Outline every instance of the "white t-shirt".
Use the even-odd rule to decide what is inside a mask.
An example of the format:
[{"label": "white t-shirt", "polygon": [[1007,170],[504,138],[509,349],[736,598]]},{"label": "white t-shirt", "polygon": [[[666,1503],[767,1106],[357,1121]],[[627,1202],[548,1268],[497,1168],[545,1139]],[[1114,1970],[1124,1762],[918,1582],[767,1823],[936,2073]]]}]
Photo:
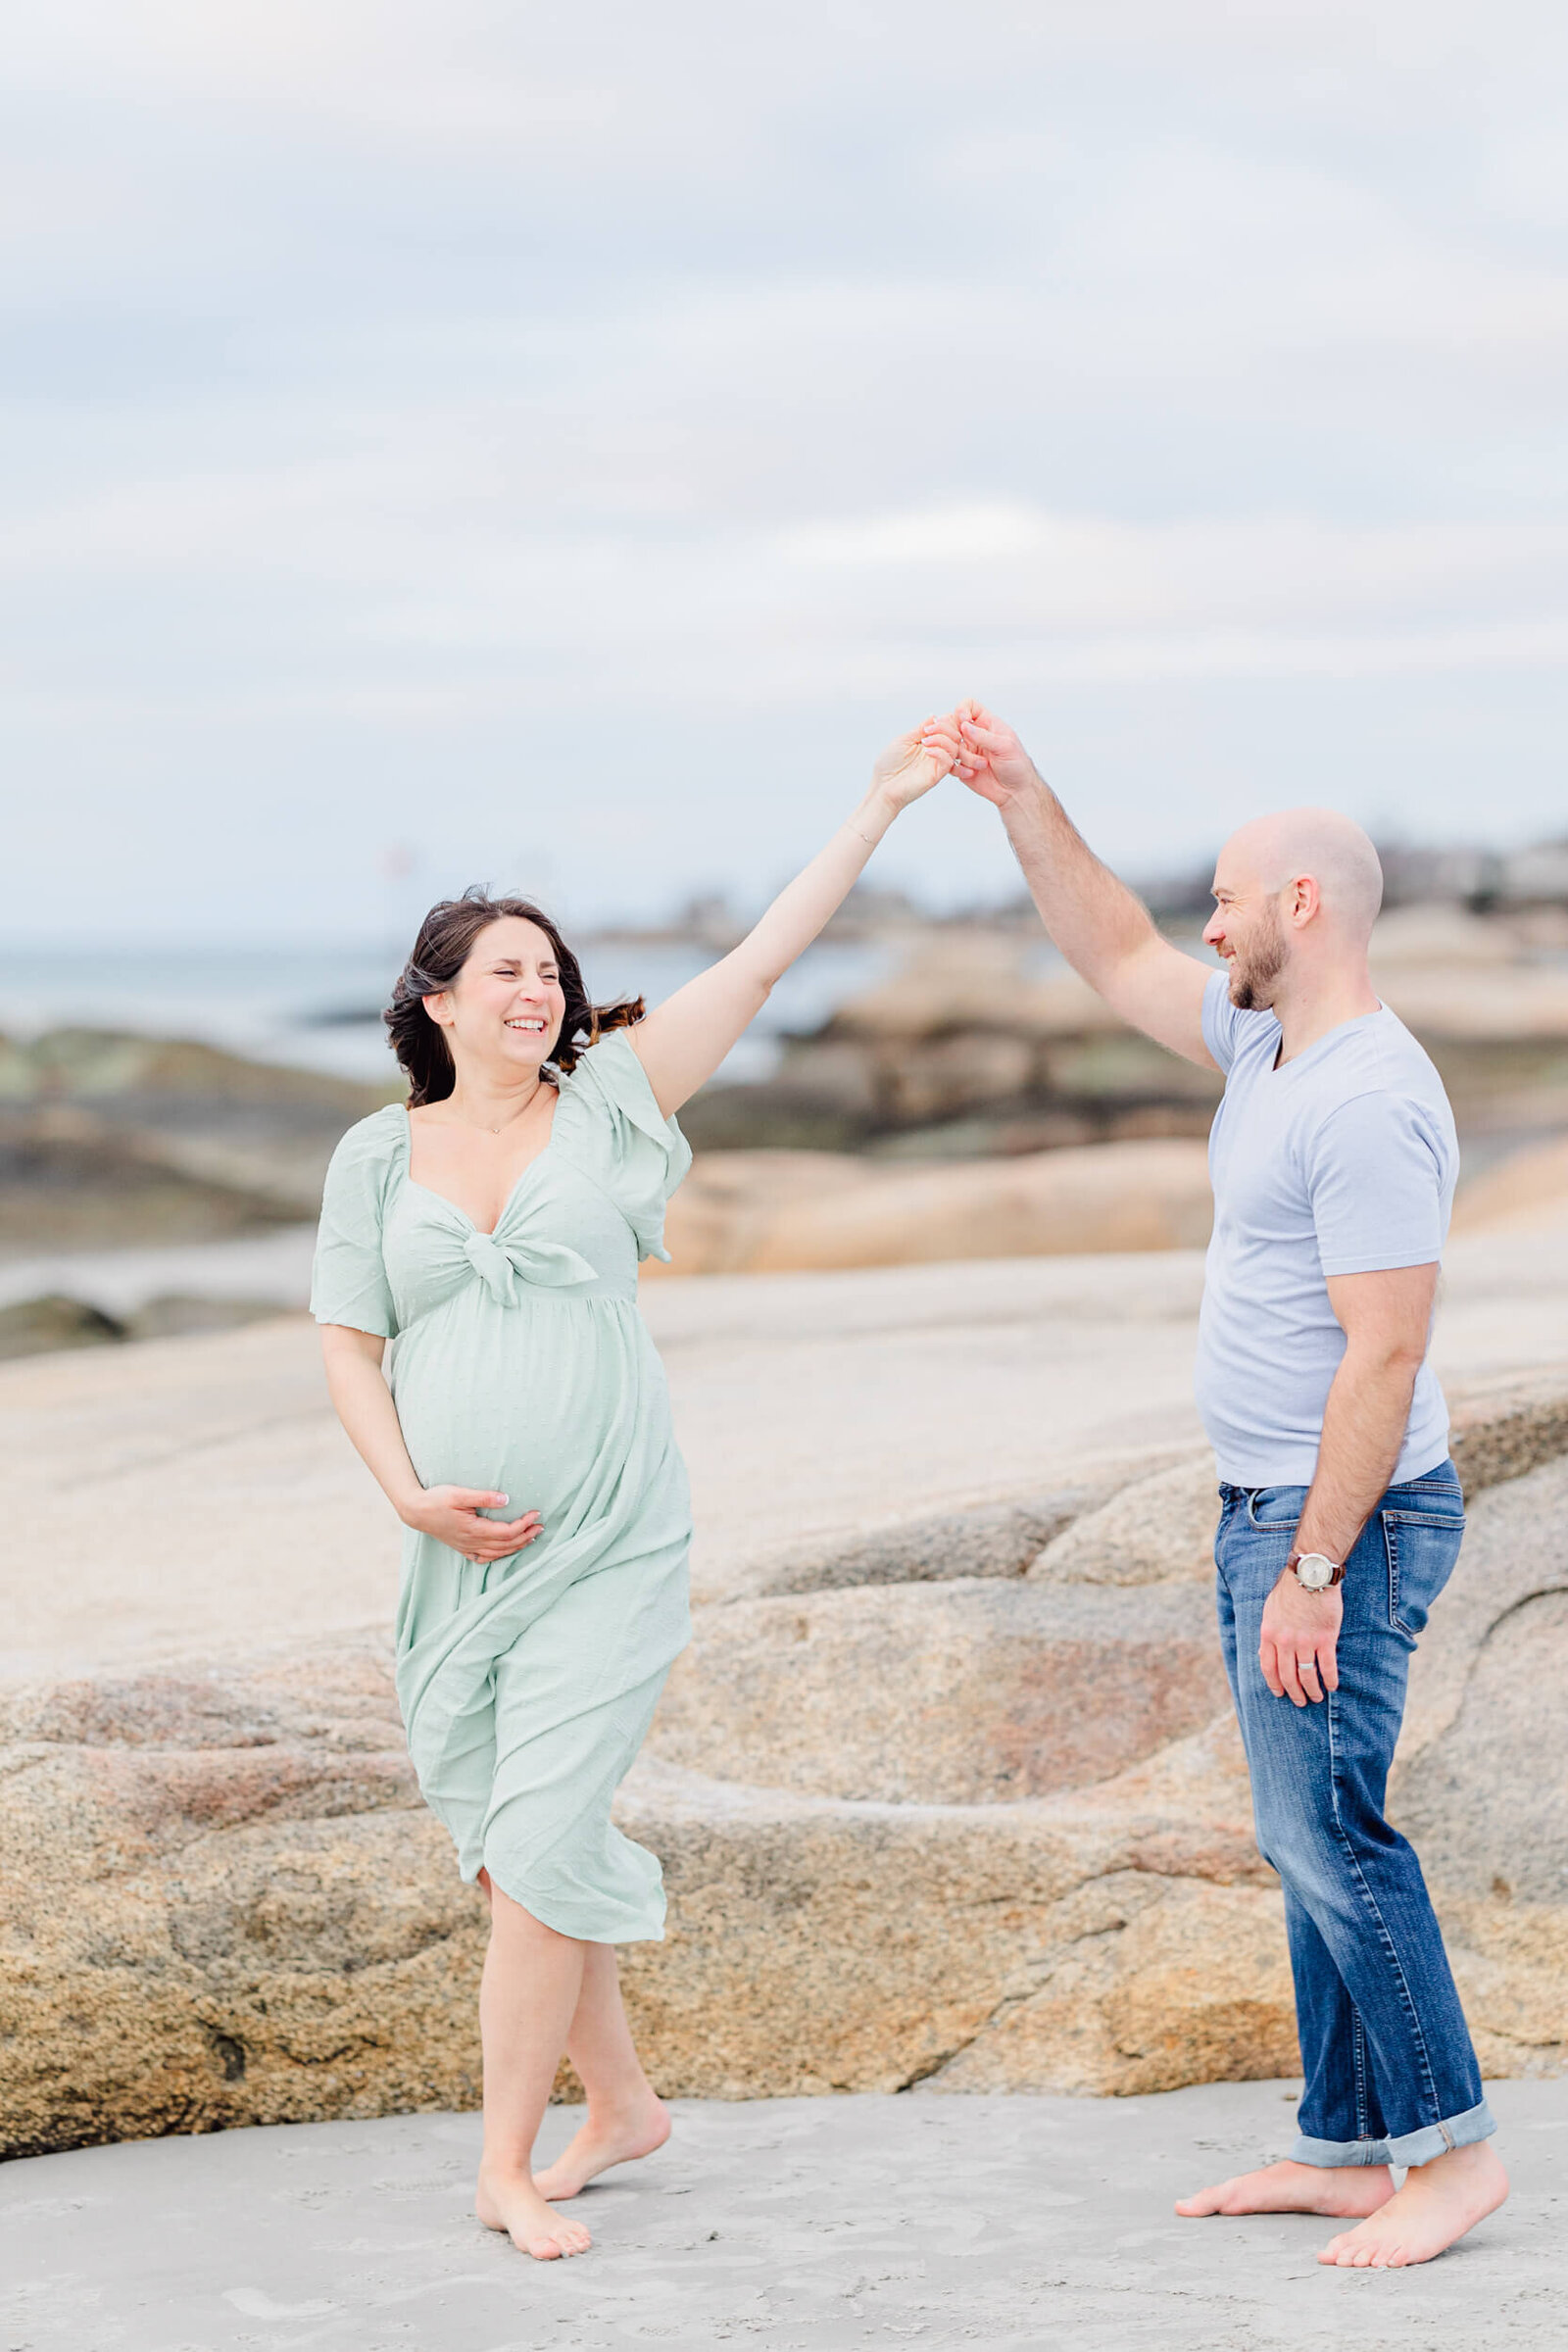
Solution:
[{"label": "white t-shirt", "polygon": [[[1325,1277],[1431,1263],[1442,1256],[1459,1162],[1453,1118],[1438,1071],[1414,1038],[1387,1007],[1340,1026],[1277,1069],[1281,1026],[1271,1011],[1239,1011],[1229,1002],[1227,974],[1216,973],[1203,1001],[1203,1039],[1228,1080],[1208,1145],[1216,1219],[1207,1257],[1196,1374],[1198,1402],[1222,1481],[1244,1487],[1309,1485],[1314,1476],[1327,1394],[1344,1353],[1345,1336],[1329,1302]],[[1415,1479],[1446,1458],[1446,1402],[1428,1361],[1416,1381],[1406,1437],[1390,1484]]]}]

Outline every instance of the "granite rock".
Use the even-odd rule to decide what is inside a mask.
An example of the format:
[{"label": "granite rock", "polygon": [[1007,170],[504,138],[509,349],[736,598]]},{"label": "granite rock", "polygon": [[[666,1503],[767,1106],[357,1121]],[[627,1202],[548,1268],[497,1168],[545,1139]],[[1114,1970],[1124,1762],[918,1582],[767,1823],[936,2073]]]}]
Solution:
[{"label": "granite rock", "polygon": [[478,2083],[471,2015],[485,1940],[482,1899],[456,1879],[446,1836],[423,1810],[407,1761],[386,1654],[355,1642],[209,1674],[104,1677],[6,1693],[0,1708],[0,1850],[8,1895],[0,1931],[0,2039],[8,2053],[0,2095],[0,2146],[6,2154],[181,2131],[473,2101]]},{"label": "granite rock", "polygon": [[808,1793],[898,1803],[992,1803],[1098,1782],[1208,1721],[1226,1702],[1226,1685],[1208,1609],[1188,1592],[1056,1592],[1017,1579],[887,1587],[741,1602],[705,1614],[664,1693],[650,1744],[660,1757],[713,1775],[743,1768],[747,1781]]},{"label": "granite rock", "polygon": [[[849,1152],[763,1150],[703,1151],[666,1210],[664,1236],[670,1254],[669,1274],[744,1272],[778,1217],[799,1202],[835,1201],[878,1178],[874,1164]],[[658,1259],[649,1261],[646,1278],[658,1281],[665,1271]]]},{"label": "granite rock", "polygon": [[[1125,1484],[1094,1510],[1086,1510],[1054,1536],[1029,1567],[1030,1578],[1064,1584],[1143,1585],[1211,1578],[1220,1498],[1211,1451],[1205,1447],[1152,1476]],[[1568,1452],[1568,1378],[1560,1368],[1450,1392],[1451,1453],[1467,1494],[1473,1495]]]},{"label": "granite rock", "polygon": [[[822,1591],[709,1607],[617,1817],[664,1857],[670,1901],[667,1940],[625,1951],[628,2002],[656,2082],[670,2092],[722,2095],[925,2087],[1139,2091],[1292,2068],[1292,2008],[1275,1884],[1252,1847],[1248,1783],[1200,1595],[1187,1584],[1002,1575]],[[421,1807],[402,1745],[385,1639],[355,1634],[209,1667],[48,1681],[0,1690],[0,1855],[9,1896],[0,1931],[0,2144],[13,2153],[174,2131],[473,2104],[479,2085],[473,2003],[485,1934],[481,1898],[458,1882],[447,1838]],[[1417,1655],[1390,1808],[1420,1843],[1484,2062],[1495,2072],[1555,2072],[1568,2055],[1568,1786],[1556,1764],[1568,1633],[1568,1452],[1520,1468],[1552,1427],[1545,1380],[1511,1384],[1466,1405],[1472,1458],[1494,1481],[1474,1495],[1465,1551]],[[1128,1481],[1127,1542],[1136,1554],[1156,1477]]]},{"label": "granite rock", "polygon": [[1214,1572],[1214,1544],[1219,1512],[1219,1494],[1212,1454],[1207,1447],[1182,1461],[1124,1487],[1097,1509],[1084,1514],[1055,1536],[1034,1560],[1028,1571],[1031,1580],[1063,1585],[1145,1586],[1211,1579]]},{"label": "granite rock", "polygon": [[[659,2079],[710,2096],[872,2088],[961,2089],[1005,2079],[1013,2089],[1128,2090],[1210,2077],[1284,2072],[1294,2051],[1293,2012],[1275,1893],[1250,1845],[1245,1781],[1222,1795],[1219,1819],[1172,1804],[859,1805],[710,1785],[649,1760],[628,1785],[622,1819],[662,1852],[672,1900],[669,1941],[623,1954],[628,2009]],[[1234,1942],[1235,1917],[1276,1923],[1251,1934],[1253,2025],[1245,2048],[1226,2047],[1200,1936],[1176,1929],[1162,1941],[1154,1916],[1170,1905],[1190,1911],[1192,1890],[1220,1896],[1213,1925]],[[1055,2032],[1015,2040],[1014,2015],[1049,1998],[1054,1984],[1066,1994]],[[681,2051],[678,2078],[662,2056]]]},{"label": "granite rock", "polygon": [[666,1223],[671,1274],[784,1271],[1112,1251],[1151,1251],[1200,1247],[1207,1239],[1212,1210],[1204,1146],[1194,1140],[1166,1139],[1106,1144],[930,1166],[903,1166],[825,1152],[751,1152],[706,1153],[671,1203]]},{"label": "granite rock", "polygon": [[945,2065],[930,2087],[953,2092],[983,2092],[1029,2084],[1084,2094],[1133,2095],[1175,2088],[1195,2080],[1244,2080],[1292,2074],[1299,2066],[1279,1894],[1271,1887],[1224,1886],[1190,1880],[1159,1883],[1134,1871],[1089,1883],[1057,1910],[1050,1924],[1054,1937],[1035,1967],[1039,1982],[1001,2004],[979,2034]]},{"label": "granite rock", "polygon": [[53,1293],[22,1298],[0,1308],[0,1358],[9,1359],[51,1353],[64,1349],[115,1345],[126,1337],[122,1323],[87,1302],[63,1294]]},{"label": "granite rock", "polygon": [[1466,1184],[1454,1202],[1453,1231],[1463,1233],[1512,1227],[1527,1230],[1546,1216],[1568,1217],[1568,1137],[1559,1136],[1516,1152]]},{"label": "granite rock", "polygon": [[1042,1546],[1121,1489],[1126,1479],[1125,1469],[1091,1481],[973,1509],[913,1515],[832,1543],[806,1542],[776,1554],[759,1579],[757,1596],[982,1577],[1007,1578],[1023,1574]]},{"label": "granite rock", "polygon": [[1473,1507],[1458,1566],[1433,1615],[1414,1663],[1405,1732],[1391,1785],[1390,1813],[1416,1843],[1431,1882],[1442,1893],[1457,1976],[1465,1991],[1484,2070],[1507,2074],[1559,2072],[1568,2061],[1568,1780],[1562,1768],[1563,1690],[1568,1685],[1568,1458],[1559,1457],[1482,1495]]},{"label": "granite rock", "polygon": [[1568,1451],[1568,1373],[1560,1365],[1521,1377],[1449,1390],[1451,1454],[1467,1495],[1523,1475]]}]

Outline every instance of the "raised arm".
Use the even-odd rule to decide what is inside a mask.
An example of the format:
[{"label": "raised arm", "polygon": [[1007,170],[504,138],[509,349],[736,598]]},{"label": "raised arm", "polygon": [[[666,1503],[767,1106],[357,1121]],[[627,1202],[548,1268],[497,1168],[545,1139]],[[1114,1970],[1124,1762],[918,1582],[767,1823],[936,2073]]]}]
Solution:
[{"label": "raised arm", "polygon": [[768,999],[772,986],[814,939],[845,899],[896,816],[950,772],[959,748],[956,722],[933,719],[896,740],[876,760],[869,789],[853,815],[773,902],[747,937],[732,951],[670,997],[627,1034],[646,1070],[662,1111],[670,1116],[711,1075]]},{"label": "raised arm", "polygon": [[1202,1037],[1201,1006],[1210,969],[1163,940],[1139,899],[1090,851],[1009,726],[980,705],[961,704],[955,715],[962,746],[955,769],[969,788],[998,807],[1043,924],[1068,961],[1123,1018],[1177,1054],[1206,1068],[1215,1066]]}]

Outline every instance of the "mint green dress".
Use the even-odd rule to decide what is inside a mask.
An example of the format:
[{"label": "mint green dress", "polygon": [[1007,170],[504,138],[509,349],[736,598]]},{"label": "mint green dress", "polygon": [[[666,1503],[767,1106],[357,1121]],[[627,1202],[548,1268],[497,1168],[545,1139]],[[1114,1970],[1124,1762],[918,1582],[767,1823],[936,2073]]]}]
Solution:
[{"label": "mint green dress", "polygon": [[409,1455],[421,1482],[496,1490],[511,1497],[499,1520],[539,1510],[544,1533],[517,1555],[478,1565],[421,1533],[406,1533],[396,1635],[398,1692],[421,1793],[454,1838],[464,1879],[487,1867],[493,1883],[555,1931],[603,1943],[661,1937],[664,1907],[660,1862],[612,1824],[612,1801],[644,1738],[669,1667],[688,1641],[689,1496],[662,1366],[635,1301],[639,1258],[662,1257],[663,1206],[691,1161],[677,1125],[662,1117],[641,1063],[623,1032],[611,1032],[563,1076],[550,1143],[519,1178],[492,1235],[410,1176],[410,1120],[401,1103],[373,1113],[341,1139],[326,1179],[312,1296],[315,1317],[388,1338],[387,1373]]}]

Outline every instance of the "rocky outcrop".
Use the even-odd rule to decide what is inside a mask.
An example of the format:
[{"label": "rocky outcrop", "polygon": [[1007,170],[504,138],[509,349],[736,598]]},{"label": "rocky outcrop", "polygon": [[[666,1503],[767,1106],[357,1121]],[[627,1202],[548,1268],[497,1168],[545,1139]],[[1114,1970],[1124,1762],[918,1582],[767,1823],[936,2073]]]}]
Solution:
[{"label": "rocky outcrop", "polygon": [[[1196,1562],[1167,1541],[1176,1526],[1196,1555],[1200,1464],[1179,1459],[1117,1490],[982,1514],[979,1574],[878,1583],[900,1554],[896,1529],[862,1545],[868,1583],[851,1584],[854,1547],[833,1554],[825,1589],[710,1605],[620,1802],[620,1819],[665,1857],[669,1936],[624,1954],[628,2000],[655,2078],[668,2092],[728,2095],[903,2087],[1132,2092],[1293,2069],[1295,2030],[1276,1890],[1252,1847],[1247,1778],[1225,1701]],[[92,1677],[12,1690],[0,1699],[0,1859],[9,1892],[0,1934],[0,2140],[12,2153],[176,2130],[474,2103],[478,2088],[473,2004],[485,1930],[481,1899],[457,1882],[446,1837],[422,1810],[404,1754],[385,1644],[355,1636],[199,1672]],[[1568,1644],[1568,1386],[1542,1374],[1466,1403],[1472,1522],[1460,1565],[1417,1657],[1392,1805],[1422,1844],[1485,2064],[1494,2072],[1556,2071],[1568,2057],[1568,1788],[1553,1763]],[[931,1518],[906,1530],[906,1558],[930,1571],[944,1546]]]},{"label": "rocky outcrop", "polygon": [[117,1344],[126,1336],[119,1320],[86,1302],[59,1294],[47,1294],[0,1306],[0,1359],[55,1352],[61,1349]]},{"label": "rocky outcrop", "polygon": [[217,1241],[253,1233],[301,1219],[302,1206],[258,1182],[256,1169],[229,1168],[220,1176],[190,1164],[179,1149],[152,1130],[123,1130],[90,1110],[65,1104],[0,1115],[0,1253]]},{"label": "rocky outcrop", "polygon": [[[1205,1244],[1213,1214],[1204,1145],[1169,1137],[956,1160],[941,1165],[906,1164],[845,1152],[714,1151],[702,1153],[670,1205],[665,1234],[672,1257],[667,1270],[653,1262],[649,1275],[822,1269],[971,1258],[1163,1250]],[[1458,1233],[1527,1226],[1558,1206],[1568,1218],[1568,1144],[1531,1146],[1481,1176],[1460,1195],[1454,1218]]]},{"label": "rocky outcrop", "polygon": [[1410,1710],[1391,1788],[1391,1811],[1418,1843],[1454,1943],[1457,1974],[1475,2024],[1484,2068],[1499,2073],[1560,2071],[1568,2060],[1568,1782],[1561,1768],[1562,1695],[1568,1671],[1568,1463],[1560,1457],[1480,1496],[1458,1570],[1430,1625],[1412,1678]]},{"label": "rocky outcrop", "polygon": [[[1059,1584],[1145,1586],[1207,1579],[1212,1573],[1217,1494],[1212,1455],[1206,1446],[1153,1475],[1122,1484],[1100,1507],[1077,1514],[1030,1563],[1030,1578]],[[1449,1391],[1451,1455],[1468,1494],[1512,1479],[1568,1452],[1568,1385],[1560,1371],[1548,1371]]]},{"label": "rocky outcrop", "polygon": [[[764,1085],[709,1087],[689,1107],[690,1138],[704,1151],[760,1144],[858,1152],[868,1144],[940,1159],[1207,1133],[1221,1079],[1129,1030],[1068,966],[1047,963],[1043,938],[1028,923],[988,928],[956,924],[911,932],[896,971],[846,1003],[815,1032],[786,1041],[782,1066]],[[1383,919],[1372,947],[1379,991],[1438,1061],[1464,1138],[1561,1134],[1568,1124],[1563,1037],[1568,1037],[1568,985],[1556,929],[1471,915],[1455,906],[1404,906]]]},{"label": "rocky outcrop", "polygon": [[251,1058],[197,1040],[74,1027],[50,1030],[24,1043],[0,1036],[0,1098],[11,1102],[74,1102],[231,1103],[256,1102],[272,1111],[285,1104],[331,1113],[358,1103],[369,1109],[396,1092],[396,1071],[389,1063],[389,1085],[375,1088],[327,1074]]},{"label": "rocky outcrop", "polygon": [[[1181,1796],[1114,1783],[1092,1798],[972,1806],[875,1805],[815,1799],[676,1776],[651,1758],[628,1784],[623,1818],[664,1855],[671,1899],[670,1940],[624,1954],[628,2002],[644,2048],[685,2052],[680,2084],[697,2094],[730,2096],[848,2089],[1050,2088],[1130,2092],[1240,2073],[1288,2071],[1294,2048],[1293,2011],[1274,1894],[1250,1843],[1246,1780],[1223,1742],[1189,1741],[1173,1772]],[[1248,2031],[1239,2044],[1233,2030],[1245,2005]]]},{"label": "rocky outcrop", "polygon": [[1423,1040],[1437,1046],[1449,1040],[1496,1044],[1542,1042],[1560,1044],[1568,1037],[1568,974],[1549,965],[1456,970],[1445,960],[1434,965],[1392,972],[1378,981],[1387,1002]]},{"label": "rocky outcrop", "polygon": [[1552,1213],[1568,1222],[1568,1137],[1560,1137],[1513,1153],[1467,1184],[1455,1202],[1453,1224],[1456,1233],[1532,1227]]},{"label": "rocky outcrop", "polygon": [[1559,1367],[1528,1375],[1508,1377],[1470,1387],[1449,1387],[1450,1453],[1468,1495],[1521,1477],[1530,1471],[1568,1452],[1568,1383]]},{"label": "rocky outcrop", "polygon": [[[839,1006],[817,1031],[788,1040],[781,1068],[766,1083],[710,1088],[689,1107],[688,1128],[701,1150],[759,1145],[855,1150],[872,1143],[938,1157],[997,1154],[1159,1137],[1202,1137],[1221,1088],[1218,1074],[1173,1055],[1124,1025],[1070,968],[1046,965],[1043,938],[1024,927],[946,925],[907,935],[896,971]],[[1562,1043],[1568,1036],[1568,983],[1550,933],[1533,948],[1525,924],[1482,919],[1452,906],[1406,906],[1385,917],[1373,942],[1379,991],[1435,1054],[1465,1135],[1561,1133],[1568,1120]]]},{"label": "rocky outcrop", "polygon": [[224,1239],[316,1215],[329,1152],[348,1124],[401,1092],[389,1055],[388,1084],[377,1087],[260,1062],[196,1042],[81,1030],[58,1030],[24,1045],[0,1038],[0,1252],[122,1248]]},{"label": "rocky outcrop", "polygon": [[1033,931],[945,925],[909,939],[897,973],[847,1002],[816,1032],[787,1040],[782,1066],[767,1083],[709,1089],[688,1107],[687,1129],[697,1147],[819,1144],[843,1152],[875,1138],[902,1137],[937,1155],[1011,1152],[1162,1136],[1204,1135],[1220,1086],[1217,1074],[1182,1060],[1131,1030],[1068,968],[1037,972],[1043,942]]},{"label": "rocky outcrop", "polygon": [[1126,1469],[1087,1483],[1066,1486],[1006,1503],[896,1519],[873,1531],[832,1544],[809,1541],[779,1550],[746,1581],[746,1591],[724,1593],[725,1598],[814,1592],[852,1588],[1019,1576],[1049,1542],[1122,1487]]},{"label": "rocky outcrop", "polygon": [[1200,1247],[1207,1239],[1213,1209],[1203,1145],[1173,1140],[1125,1143],[930,1167],[903,1167],[845,1154],[746,1152],[705,1153],[671,1203],[666,1228],[671,1274],[789,1270]]},{"label": "rocky outcrop", "polygon": [[8,1694],[0,1704],[0,1848],[7,1898],[0,1926],[0,2040],[5,2048],[0,2139],[7,2153],[180,2131],[472,2101],[477,2083],[468,2016],[483,1951],[482,1905],[455,1880],[445,1836],[423,1814],[409,1773],[386,1656],[355,1643],[203,1675],[103,1678]]},{"label": "rocky outcrop", "polygon": [[85,1300],[61,1294],[43,1294],[0,1306],[0,1361],[83,1348],[227,1329],[274,1314],[276,1310],[267,1299],[160,1294],[130,1313],[113,1314]]},{"label": "rocky outcrop", "polygon": [[1191,1592],[1054,1592],[1018,1580],[949,1582],[741,1602],[706,1612],[662,1702],[655,1752],[717,1776],[730,1758],[745,1757],[747,1779],[801,1792],[896,1803],[967,1804],[1035,1796],[1100,1782],[1208,1722],[1225,1703],[1226,1686],[1206,1608],[1194,1608]]},{"label": "rocky outcrop", "polygon": [[1218,1498],[1212,1452],[1205,1446],[1182,1461],[1149,1477],[1129,1482],[1097,1509],[1083,1514],[1054,1538],[1031,1563],[1029,1578],[1049,1584],[1136,1587],[1205,1580],[1211,1576]]}]

